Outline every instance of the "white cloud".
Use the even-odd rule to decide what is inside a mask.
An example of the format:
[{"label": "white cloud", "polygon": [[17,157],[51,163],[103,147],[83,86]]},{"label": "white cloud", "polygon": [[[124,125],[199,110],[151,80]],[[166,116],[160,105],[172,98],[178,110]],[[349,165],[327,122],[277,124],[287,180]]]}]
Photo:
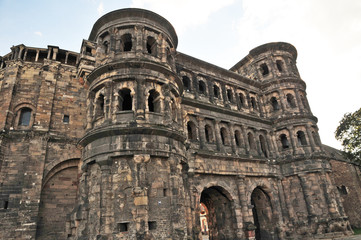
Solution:
[{"label": "white cloud", "polygon": [[42,36],[42,32],[38,31],[37,31],[35,32],[34,33],[34,34],[41,37]]},{"label": "white cloud", "polygon": [[181,0],[183,1],[175,0],[132,0],[131,7],[141,8],[145,8],[155,12],[159,14],[169,20],[177,31],[178,34],[180,34],[186,30],[187,28],[192,27],[206,23],[209,17],[212,13],[216,12],[221,9],[232,4],[235,0],[225,0],[221,1],[217,0]]},{"label": "white cloud", "polygon": [[99,2],[101,3],[98,5],[97,11],[99,16],[104,14],[104,7],[103,2]]},{"label": "white cloud", "polygon": [[245,55],[253,48],[268,42],[279,41],[285,41],[294,45],[298,51],[298,66],[301,76],[307,85],[308,98],[313,112],[319,119],[318,125],[323,143],[336,147],[341,146],[334,138],[333,133],[344,113],[357,110],[361,103],[358,91],[361,87],[361,71],[359,60],[361,53],[361,14],[361,2],[357,0],[343,2],[336,0],[321,0],[317,1],[307,0],[292,1],[282,0],[243,0],[243,9],[244,13],[235,27],[239,33],[239,43],[236,49]]}]

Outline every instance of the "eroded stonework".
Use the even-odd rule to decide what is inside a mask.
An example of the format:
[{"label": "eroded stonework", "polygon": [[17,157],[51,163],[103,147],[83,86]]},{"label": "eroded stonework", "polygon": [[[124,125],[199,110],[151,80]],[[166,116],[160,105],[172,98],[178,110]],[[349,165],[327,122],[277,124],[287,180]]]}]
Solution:
[{"label": "eroded stonework", "polygon": [[[330,238],[352,234],[350,224],[359,228],[361,209],[351,207],[360,200],[360,168],[342,159],[337,151],[322,144],[318,134],[317,119],[312,113],[307,100],[305,82],[301,79],[296,66],[297,50],[288,43],[269,43],[255,48],[229,71],[176,51],[178,40],[175,30],[166,19],[150,11],[139,9],[122,9],[104,15],[95,23],[88,40],[83,40],[80,53],[69,52],[53,46],[43,49],[20,45],[12,47],[10,53],[0,59],[0,122],[2,131],[0,136],[0,217],[0,239],[202,239],[202,235],[211,239],[299,239]],[[200,222],[200,210],[206,221]]]}]

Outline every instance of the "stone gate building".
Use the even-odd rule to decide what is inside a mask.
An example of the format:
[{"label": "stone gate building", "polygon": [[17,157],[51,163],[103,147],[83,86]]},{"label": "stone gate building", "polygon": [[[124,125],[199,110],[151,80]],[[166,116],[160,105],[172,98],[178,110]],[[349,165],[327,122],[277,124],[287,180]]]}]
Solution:
[{"label": "stone gate building", "polygon": [[202,235],[208,235],[209,239],[309,239],[322,236],[341,236],[351,233],[350,223],[355,226],[361,226],[359,203],[360,199],[360,169],[342,158],[337,151],[322,144],[318,134],[317,119],[312,113],[307,100],[305,82],[301,79],[296,66],[297,50],[288,43],[270,43],[257,47],[229,70],[224,69],[176,51],[178,40],[175,30],[166,19],[150,11],[139,9],[122,9],[106,14],[95,23],[88,39],[83,41],[80,53],[67,51],[55,46],[37,48],[20,45],[12,47],[10,53],[0,58],[0,218],[0,239],[202,239]]}]

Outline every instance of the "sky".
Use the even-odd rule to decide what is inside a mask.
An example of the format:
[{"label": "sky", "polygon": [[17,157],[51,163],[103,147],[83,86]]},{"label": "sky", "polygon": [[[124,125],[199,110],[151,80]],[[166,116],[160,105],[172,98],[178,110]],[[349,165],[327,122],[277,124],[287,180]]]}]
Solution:
[{"label": "sky", "polygon": [[338,149],[342,148],[340,143],[334,137],[334,132],[345,113],[355,111],[361,107],[361,0],[221,0],[60,0],[0,0],[0,56],[10,53],[10,46],[21,44],[28,46],[45,48],[49,45],[55,45],[63,49],[79,52],[82,40],[88,38],[93,25],[97,19],[108,12],[122,8],[134,7],[147,9],[157,13],[166,18],[174,27],[178,36],[178,51],[222,67],[228,69],[244,57],[255,47],[270,42],[288,42],[295,46],[298,52],[297,64],[301,77],[307,84],[307,96],[313,113],[318,119],[319,132],[323,143]]}]

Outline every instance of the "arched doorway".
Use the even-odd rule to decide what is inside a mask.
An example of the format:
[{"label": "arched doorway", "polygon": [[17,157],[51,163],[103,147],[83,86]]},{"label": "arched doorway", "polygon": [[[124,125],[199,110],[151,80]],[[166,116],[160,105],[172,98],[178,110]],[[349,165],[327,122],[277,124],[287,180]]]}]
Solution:
[{"label": "arched doorway", "polygon": [[72,211],[75,206],[78,182],[77,181],[78,171],[77,166],[74,166],[62,169],[51,176],[42,188],[40,204],[39,209],[36,239],[42,240],[43,239],[66,239],[66,216]]},{"label": "arched doorway", "polygon": [[233,203],[230,199],[229,195],[223,188],[219,187],[211,187],[206,189],[202,191],[200,202],[204,207],[207,215],[206,216],[208,227],[208,235],[204,235],[204,239],[217,240],[236,239],[236,221],[232,206]]},{"label": "arched doorway", "polygon": [[252,210],[254,221],[256,227],[255,234],[256,240],[269,240],[278,239],[274,233],[274,229],[276,224],[273,220],[272,207],[270,198],[266,192],[262,188],[258,187],[252,192],[251,199],[251,203],[253,207]]}]

